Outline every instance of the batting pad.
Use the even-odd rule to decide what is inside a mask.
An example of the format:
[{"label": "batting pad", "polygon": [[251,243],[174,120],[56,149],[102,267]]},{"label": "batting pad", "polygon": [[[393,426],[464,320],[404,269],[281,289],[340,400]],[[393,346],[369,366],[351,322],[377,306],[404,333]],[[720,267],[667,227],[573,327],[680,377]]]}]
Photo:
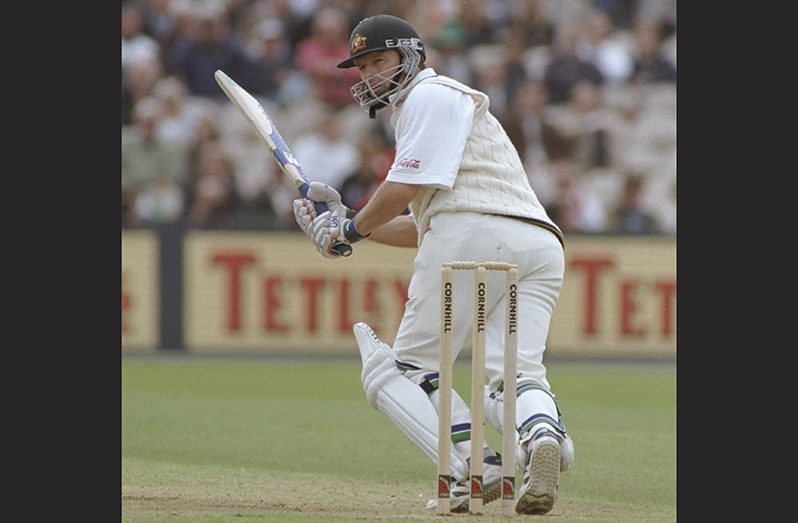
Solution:
[{"label": "batting pad", "polygon": [[[486,385],[484,390],[485,412],[486,419],[497,432],[502,433],[503,404],[502,399],[502,393],[497,395],[492,394]],[[560,448],[561,452],[561,473],[570,468],[574,460],[574,447],[573,442],[568,434],[562,430],[562,424],[550,418],[552,422],[548,426],[562,437]],[[532,400],[532,405],[517,405],[519,412],[523,409],[542,410],[542,409],[551,410],[546,397],[552,398],[550,393],[543,394],[542,388],[539,397],[526,396],[527,400]],[[522,466],[527,460],[526,450],[519,446],[517,461]],[[531,439],[532,431],[527,431],[526,437]],[[516,432],[516,443],[520,442],[517,430]],[[537,418],[533,414],[532,418]],[[525,396],[521,395],[519,399]]]},{"label": "batting pad", "polygon": [[[436,464],[438,460],[438,415],[427,395],[417,384],[405,377],[397,367],[393,351],[388,345],[381,341],[367,324],[361,322],[354,325],[353,330],[361,355],[363,366],[361,377],[368,402],[375,409],[383,413]],[[453,475],[457,481],[464,481],[468,475],[468,464],[452,449],[451,458]]]}]

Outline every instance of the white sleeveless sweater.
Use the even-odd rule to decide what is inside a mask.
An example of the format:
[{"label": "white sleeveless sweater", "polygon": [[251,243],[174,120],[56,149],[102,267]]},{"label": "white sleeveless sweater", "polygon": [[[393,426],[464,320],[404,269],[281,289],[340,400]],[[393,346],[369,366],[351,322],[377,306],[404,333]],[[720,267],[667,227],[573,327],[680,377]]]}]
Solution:
[{"label": "white sleeveless sweater", "polygon": [[[452,190],[445,190],[427,186],[422,187],[409,205],[419,231],[419,245],[433,215],[442,212],[474,212],[530,219],[550,230],[562,240],[562,234],[547,214],[530,185],[517,151],[497,119],[489,111],[489,98],[484,94],[448,77],[439,75],[421,80],[417,85],[429,82],[443,85],[459,91],[472,97],[476,105],[471,131],[465,145],[456,179]],[[402,118],[400,113],[396,119],[396,136],[401,135]],[[412,87],[403,102],[412,100]],[[395,111],[400,112],[403,108],[403,103]]]}]

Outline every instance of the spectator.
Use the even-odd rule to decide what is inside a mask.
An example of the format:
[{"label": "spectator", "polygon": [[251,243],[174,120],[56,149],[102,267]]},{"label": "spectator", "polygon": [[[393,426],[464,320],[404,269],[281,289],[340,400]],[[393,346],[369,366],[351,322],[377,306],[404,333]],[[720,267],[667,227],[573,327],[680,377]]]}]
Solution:
[{"label": "spectator", "polygon": [[172,0],[144,0],[143,4],[145,10],[144,31],[155,39],[159,44],[162,56],[168,56],[171,46],[174,41],[176,36],[182,31],[182,24],[185,17],[181,17],[181,11],[176,1]]},{"label": "spectator", "polygon": [[655,20],[641,16],[637,21],[634,28],[634,38],[636,46],[632,73],[630,81],[635,84],[649,84],[661,82],[676,82],[676,67],[666,59],[661,49],[662,39],[662,28]]},{"label": "spectator", "polygon": [[294,58],[296,66],[309,77],[315,95],[336,111],[346,105],[354,103],[349,87],[358,82],[361,78],[355,68],[343,70],[337,68],[337,64],[349,57],[349,20],[345,12],[335,7],[327,6],[317,12],[312,21],[312,34],[300,41],[295,50]]},{"label": "spectator", "polygon": [[621,202],[612,211],[609,217],[608,229],[612,232],[626,234],[657,234],[662,232],[654,215],[646,210],[641,203],[641,196],[644,183],[643,177],[638,174],[628,174],[625,178]]},{"label": "spectator", "polygon": [[[658,174],[659,175],[646,177],[645,187],[645,194],[641,198],[644,205],[655,218],[657,223],[663,234],[676,234],[677,202],[677,179],[675,165]],[[675,153],[671,160],[675,162]]]},{"label": "spectator", "polygon": [[549,162],[563,160],[571,156],[572,141],[562,133],[551,123],[547,110],[548,95],[545,86],[540,81],[530,80],[525,82],[519,87],[511,101],[510,109],[501,121],[504,128],[517,150],[535,190],[537,192],[534,178],[543,176]]},{"label": "spectator", "polygon": [[[643,10],[645,4],[657,4],[659,5],[670,2],[671,0],[592,0],[591,2],[594,8],[603,12],[610,16],[613,26],[625,30],[630,29],[632,25],[634,17],[642,8]],[[675,4],[676,0],[672,0]]]},{"label": "spectator", "polygon": [[122,137],[121,160],[123,225],[135,226],[177,222],[182,216],[184,205],[183,189],[182,185],[185,173],[185,156],[181,150],[159,139],[156,130],[163,111],[161,103],[156,98],[148,97],[139,101],[134,108],[134,125],[122,127]]},{"label": "spectator", "polygon": [[121,66],[123,70],[131,63],[142,60],[149,60],[160,57],[160,47],[158,42],[152,37],[144,32],[145,14],[139,4],[131,0],[122,2],[121,17]]},{"label": "spectator", "polygon": [[496,33],[496,29],[486,14],[483,0],[471,0],[460,4],[459,13],[453,21],[459,25],[463,31],[464,43],[467,48],[482,45],[489,45],[499,42]]},{"label": "spectator", "polygon": [[555,26],[548,14],[545,0],[519,0],[511,3],[511,14],[507,29],[509,38],[517,42],[525,49],[536,47],[547,47],[552,45],[555,33]]},{"label": "spectator", "polygon": [[151,36],[162,46],[168,41],[174,29],[176,22],[173,9],[170,7],[171,0],[143,0],[142,4],[144,11],[144,31]]},{"label": "spectator", "polygon": [[175,77],[167,76],[157,81],[153,89],[153,95],[161,101],[163,106],[163,112],[157,130],[160,139],[184,150],[188,148],[193,141],[198,124],[198,116],[188,109],[185,102],[187,91],[185,85]]},{"label": "spectator", "polygon": [[203,7],[193,7],[191,31],[176,42],[171,52],[169,64],[173,73],[182,80],[187,87],[190,95],[206,97],[221,100],[226,96],[214,79],[214,71],[221,69],[246,89],[250,88],[247,81],[250,77],[251,65],[242,41],[238,35],[231,32],[224,8]]},{"label": "spectator", "polygon": [[267,174],[267,182],[262,194],[265,198],[264,207],[271,209],[274,218],[273,227],[286,230],[300,230],[293,213],[293,201],[298,195],[296,187],[289,177],[285,175],[276,162],[270,160],[266,166]]},{"label": "spectator", "polygon": [[128,125],[132,123],[132,110],[137,101],[148,95],[153,85],[162,71],[160,47],[157,41],[152,37],[144,32],[145,20],[145,12],[139,4],[131,0],[126,0],[122,2],[121,15],[121,82],[122,86],[121,97],[121,125]]},{"label": "spectator", "polygon": [[606,227],[606,211],[601,201],[578,182],[578,174],[572,162],[568,161],[560,161],[552,165],[555,182],[555,189],[550,201],[546,203],[549,216],[557,222],[563,232],[584,233],[595,233],[604,231]]},{"label": "spectator", "polygon": [[527,70],[525,51],[521,41],[511,38],[505,37],[502,44],[502,52],[505,57],[505,62],[504,66],[505,72],[505,82],[507,105],[511,104],[516,92],[520,86],[524,84],[529,77]]},{"label": "spectator", "polygon": [[[636,5],[636,9],[634,12],[635,17],[630,20],[637,21],[640,17],[644,17],[656,21],[659,25],[661,29],[661,34],[664,38],[668,38],[676,33],[677,7],[677,0],[633,0]],[[633,27],[631,23],[625,27]]]},{"label": "spectator", "polygon": [[187,186],[192,186],[196,184],[196,180],[191,176],[195,173],[199,172],[198,163],[199,165],[200,151],[207,145],[222,146],[221,133],[216,119],[210,115],[206,115],[198,120],[192,141],[188,147],[186,156],[187,164],[187,178],[186,182]]},{"label": "spectator", "polygon": [[508,78],[506,64],[506,55],[495,48],[482,48],[478,47],[471,50],[472,66],[474,77],[473,87],[489,96],[490,100],[490,112],[500,119],[504,117],[509,102],[508,93]]},{"label": "spectator", "polygon": [[286,33],[287,38],[290,44],[293,56],[295,53],[298,45],[301,41],[310,36],[312,23],[314,14],[318,9],[318,1],[314,0],[305,1],[289,0],[272,0],[271,5],[272,13],[272,17],[278,19],[283,23]]},{"label": "spectator", "polygon": [[122,126],[134,123],[132,114],[134,106],[142,99],[152,95],[153,89],[162,74],[163,70],[160,58],[153,56],[145,56],[128,62],[122,71],[121,102],[122,100],[121,115]]},{"label": "spectator", "polygon": [[325,115],[319,129],[300,135],[292,146],[292,150],[310,179],[324,183],[336,189],[340,189],[344,180],[356,167],[358,163],[358,150],[346,137],[337,113],[330,112]]},{"label": "spectator", "polygon": [[546,67],[544,75],[544,81],[548,90],[550,103],[557,104],[567,102],[570,95],[571,88],[578,80],[589,80],[599,85],[604,84],[604,78],[601,72],[593,63],[580,58],[576,51],[580,33],[577,28],[571,25],[565,25],[558,31],[554,48],[549,62]]},{"label": "spectator", "polygon": [[552,122],[563,135],[573,140],[572,159],[579,170],[585,172],[595,168],[607,168],[613,165],[616,146],[621,137],[626,125],[623,119],[614,111],[604,106],[601,98],[602,90],[590,80],[578,80],[572,85],[568,102],[551,110]]},{"label": "spectator", "polygon": [[195,181],[194,185],[188,188],[189,204],[186,219],[190,226],[205,228],[224,228],[231,227],[234,223],[235,214],[239,207],[240,202],[236,187],[233,163],[218,144],[211,142],[202,145],[198,151],[196,167],[197,171],[190,176]]},{"label": "spectator", "polygon": [[437,56],[437,62],[434,68],[442,73],[464,83],[469,84],[473,83],[473,72],[466,51],[466,47],[464,41],[463,29],[457,25],[451,24],[447,24],[438,30],[432,40],[438,53],[431,56]]},{"label": "spectator", "polygon": [[309,94],[310,86],[306,77],[295,69],[293,65],[290,43],[287,38],[283,24],[279,19],[268,18],[263,20],[254,28],[252,43],[246,48],[252,64],[251,77],[249,81],[250,91],[253,95],[264,97],[282,107]]},{"label": "spectator", "polygon": [[[193,200],[191,189],[198,186],[199,174],[204,170],[199,166],[205,150],[223,150],[227,161],[233,162],[231,168],[234,173],[235,199],[236,208],[234,226],[244,228],[254,227],[259,229],[276,227],[276,219],[268,180],[273,176],[271,169],[276,165],[270,153],[257,141],[257,145],[262,151],[263,155],[254,155],[246,148],[240,149],[236,147],[239,141],[222,135],[218,115],[210,113],[201,118],[198,123],[194,141],[188,152],[188,165],[187,198]],[[293,191],[289,194],[280,193],[277,197],[283,197],[291,201],[295,196],[297,190],[292,187]],[[235,163],[240,154],[244,156],[244,163]],[[250,125],[242,121],[247,132],[251,133]]]},{"label": "spectator", "polygon": [[368,201],[376,188],[385,178],[392,164],[395,151],[381,132],[370,132],[363,135],[358,145],[359,155],[359,162],[355,170],[345,178],[341,185],[340,192],[343,204],[357,211]]},{"label": "spectator", "polygon": [[620,83],[627,81],[632,71],[633,59],[630,51],[624,43],[616,38],[612,20],[606,12],[599,10],[594,10],[590,14],[583,27],[582,36],[577,46],[577,52],[580,58],[593,63],[599,70],[607,82]]}]

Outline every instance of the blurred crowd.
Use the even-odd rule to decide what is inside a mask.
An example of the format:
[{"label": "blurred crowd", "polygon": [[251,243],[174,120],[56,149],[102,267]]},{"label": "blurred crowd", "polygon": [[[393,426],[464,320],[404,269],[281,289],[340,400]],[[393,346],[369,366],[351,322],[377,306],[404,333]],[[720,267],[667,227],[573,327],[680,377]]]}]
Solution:
[{"label": "blurred crowd", "polygon": [[349,87],[360,79],[356,69],[338,69],[335,65],[348,56],[348,33],[362,18],[381,13],[397,15],[413,23],[426,45],[427,65],[490,95],[492,113],[502,122],[525,164],[530,183],[554,220],[567,233],[676,234],[676,0],[122,0],[122,226],[143,227],[179,222],[190,228],[298,230],[290,208],[297,190],[282,174],[272,155],[217,85],[212,74],[219,68],[259,99],[310,178],[337,187],[345,204],[358,210],[390,168],[395,150],[388,109],[372,120],[351,98]]}]

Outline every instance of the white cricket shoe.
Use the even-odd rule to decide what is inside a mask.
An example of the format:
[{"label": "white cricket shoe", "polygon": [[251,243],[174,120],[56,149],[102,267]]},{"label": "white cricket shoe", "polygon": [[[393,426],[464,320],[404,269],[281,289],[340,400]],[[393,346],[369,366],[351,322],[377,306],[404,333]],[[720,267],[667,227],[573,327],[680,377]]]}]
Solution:
[{"label": "white cricket shoe", "polygon": [[523,485],[519,491],[515,509],[518,514],[545,514],[552,510],[557,497],[561,455],[559,437],[551,430],[542,430],[533,437],[529,454],[529,460],[525,468]]},{"label": "white cricket shoe", "polygon": [[502,462],[500,453],[496,453],[485,457],[483,461],[483,505],[500,498],[502,493]]},{"label": "white cricket shoe", "polygon": [[[463,481],[459,482],[452,482],[450,489],[450,511],[453,513],[461,513],[468,512],[470,495],[470,490],[467,481]],[[432,498],[427,502],[426,509],[429,511],[435,513],[437,508],[437,496]]]},{"label": "white cricket shoe", "polygon": [[[483,461],[483,504],[489,503],[501,497],[502,473],[502,467],[501,456],[498,454],[492,454],[485,457]],[[453,482],[450,491],[450,511],[453,513],[464,513],[469,511],[470,491],[468,480],[460,482]],[[432,497],[428,502],[426,506],[427,510],[434,513],[437,507],[437,497]]]}]

